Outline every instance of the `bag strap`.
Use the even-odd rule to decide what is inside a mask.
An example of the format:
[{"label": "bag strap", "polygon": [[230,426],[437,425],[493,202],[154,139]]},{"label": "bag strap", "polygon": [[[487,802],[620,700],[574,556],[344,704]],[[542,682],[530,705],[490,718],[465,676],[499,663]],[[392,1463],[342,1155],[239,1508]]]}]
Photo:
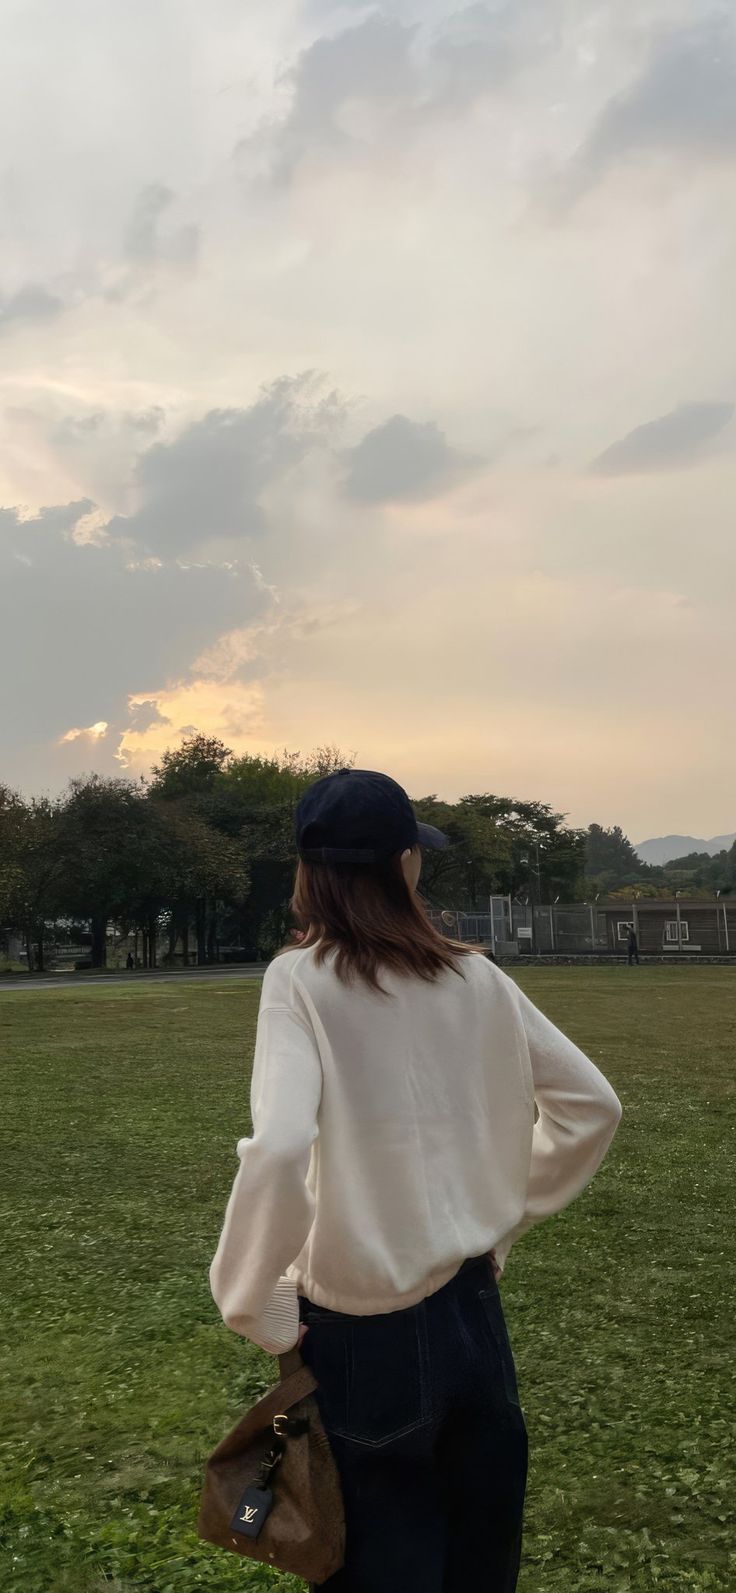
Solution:
[{"label": "bag strap", "polygon": [[283,1383],[297,1372],[303,1370],[304,1364],[299,1348],[295,1346],[293,1349],[278,1357],[279,1363],[280,1379]]}]

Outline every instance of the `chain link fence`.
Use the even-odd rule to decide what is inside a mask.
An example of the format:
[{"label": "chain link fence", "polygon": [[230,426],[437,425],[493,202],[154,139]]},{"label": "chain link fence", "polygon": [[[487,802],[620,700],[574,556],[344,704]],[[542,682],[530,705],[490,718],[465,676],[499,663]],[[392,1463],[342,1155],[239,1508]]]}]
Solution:
[{"label": "chain link fence", "polygon": [[490,897],[488,912],[430,909],[429,917],[438,930],[449,937],[484,946],[505,956],[551,954],[572,955],[627,954],[629,927],[635,928],[639,951],[646,954],[699,953],[718,956],[736,954],[736,901],[650,901],[536,905],[520,903],[508,897]]}]

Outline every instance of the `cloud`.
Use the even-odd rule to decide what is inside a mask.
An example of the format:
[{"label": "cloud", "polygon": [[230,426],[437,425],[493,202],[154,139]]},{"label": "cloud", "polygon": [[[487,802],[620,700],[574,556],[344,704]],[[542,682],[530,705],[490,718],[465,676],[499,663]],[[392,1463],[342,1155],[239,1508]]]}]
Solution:
[{"label": "cloud", "polygon": [[277,183],[289,180],[302,159],[327,146],[333,149],[347,148],[354,142],[350,124],[350,107],[368,113],[370,107],[379,107],[384,115],[391,109],[395,112],[412,101],[414,90],[414,73],[410,51],[416,30],[375,11],[355,26],[347,28],[332,37],[321,37],[301,53],[283,79],[292,91],[291,103],[285,117],[239,145],[239,152],[246,153],[250,149],[264,153],[270,174]]},{"label": "cloud", "polygon": [[237,154],[264,158],[268,174],[277,182],[289,181],[302,161],[328,150],[333,155],[348,155],[358,147],[389,143],[415,135],[424,125],[442,116],[465,114],[477,100],[497,91],[549,41],[552,31],[542,0],[514,0],[507,4],[475,3],[438,19],[402,20],[373,9],[358,21],[329,36],[322,36],[299,54],[281,81],[292,93],[285,115],[238,145]]},{"label": "cloud", "polygon": [[61,745],[83,739],[93,742],[103,739],[107,734],[109,726],[107,721],[101,720],[87,727],[77,727],[70,729],[59,738],[59,744]]},{"label": "cloud", "polygon": [[104,545],[107,540],[107,516],[98,508],[93,507],[80,516],[73,528],[71,534],[73,540],[79,545],[93,544]]},{"label": "cloud", "polygon": [[125,412],[121,414],[100,409],[78,414],[65,414],[54,424],[51,434],[53,442],[61,446],[82,444],[87,449],[91,439],[118,435],[126,430],[132,431],[135,436],[149,437],[161,429],[165,418],[165,410],[161,405],[155,405],[143,410]]},{"label": "cloud", "polygon": [[40,283],[28,283],[20,288],[12,295],[4,300],[0,300],[0,329],[17,322],[40,322],[52,319],[61,314],[65,308],[64,301]]},{"label": "cloud", "polygon": [[694,25],[659,37],[644,69],[626,90],[607,102],[569,171],[568,198],[578,197],[621,161],[639,152],[665,150],[681,157],[706,155],[710,157],[736,157],[736,26],[733,16],[710,14]]},{"label": "cloud", "polygon": [[263,691],[259,682],[230,681],[226,693],[218,681],[183,679],[157,691],[155,701],[158,716],[146,725],[140,724],[137,717],[138,701],[134,697],[130,701],[132,716],[130,727],[122,727],[114,760],[126,770],[148,773],[152,765],[178,738],[205,730],[208,735],[221,737],[229,746],[233,740],[254,738],[262,731]]},{"label": "cloud", "polygon": [[[42,506],[36,513],[29,513],[17,507],[0,506],[0,528],[5,534],[5,540],[0,542],[0,569],[3,554],[13,549],[15,539],[16,548],[22,540],[22,550],[29,564],[34,564],[31,548],[37,553],[44,552],[49,542],[57,538],[61,542],[67,533],[71,533],[81,518],[93,512],[96,506],[90,499],[86,498],[59,505]],[[37,542],[30,533],[35,531],[39,533]]]},{"label": "cloud", "polygon": [[[133,502],[131,486],[137,458],[156,440],[162,440],[168,416],[162,404],[135,405],[130,402],[131,395],[124,390],[119,396],[119,407],[113,407],[108,391],[97,395],[58,389],[56,384],[37,393],[34,409],[6,411],[6,436],[25,461],[31,461],[44,478],[51,471],[56,491],[83,489],[98,504],[105,504],[107,513],[95,512],[105,525],[114,511],[124,512]],[[30,497],[37,497],[32,480],[23,490]]]},{"label": "cloud", "polygon": [[549,50],[559,34],[552,7],[548,0],[510,0],[509,4],[474,4],[452,13],[437,30],[428,51],[427,61],[431,82],[431,109],[465,109],[478,99],[496,91],[512,79],[523,66],[532,64],[541,51]]},{"label": "cloud", "polygon": [[461,454],[449,446],[443,433],[434,422],[416,422],[398,413],[368,433],[358,445],[343,454],[347,467],[343,482],[344,493],[355,502],[368,503],[427,499],[448,488],[475,468],[479,462]]},{"label": "cloud", "polygon": [[154,405],[144,410],[128,412],[123,416],[124,423],[134,431],[146,434],[151,434],[160,430],[165,418],[165,411],[162,405]]},{"label": "cloud", "polygon": [[144,733],[156,725],[163,726],[170,725],[171,721],[162,715],[155,701],[145,698],[131,700],[128,711],[130,728],[138,733]]},{"label": "cloud", "polygon": [[70,703],[77,746],[88,744],[89,728],[104,722],[109,726],[109,745],[118,725],[127,718],[127,699],[134,694],[156,707],[150,685],[182,677],[191,659],[213,644],[219,635],[256,618],[268,605],[246,569],[153,564],[131,569],[126,545],[110,540],[80,544],[73,539],[74,527],[95,509],[89,499],[45,508],[25,519],[18,510],[0,509],[0,633],[8,666],[16,664],[13,691],[2,694],[0,736],[7,765],[18,742],[33,741],[31,751],[57,744],[63,735],[69,744]]},{"label": "cloud", "polygon": [[[56,505],[33,517],[10,513],[0,534],[0,634],[3,638],[2,773],[30,790],[59,786],[70,771],[92,765],[110,771],[122,731],[165,744],[185,725],[253,725],[261,683],[266,746],[338,740],[430,789],[469,789],[503,767],[511,787],[654,833],[651,804],[693,803],[660,826],[726,831],[735,751],[726,735],[735,544],[727,513],[736,465],[726,446],[735,425],[700,446],[701,467],[608,477],[579,471],[626,433],[688,399],[736,399],[728,326],[734,249],[730,117],[702,43],[706,16],[726,0],[642,0],[638,7],[457,0],[358,0],[306,17],[304,0],[293,6],[92,6],[85,0],[13,8],[13,47],[0,62],[0,113],[14,161],[0,177],[4,238],[3,294],[35,282],[75,309],[17,326],[0,393],[0,502]],[[601,183],[594,207],[550,228],[528,201],[583,146],[582,187],[624,164],[643,167],[648,204],[629,182]],[[265,402],[256,389],[279,372],[317,363],[332,370],[363,407],[346,441],[314,397]],[[274,606],[288,613],[300,601],[359,599],[360,613],[333,630],[252,638]],[[693,85],[657,103],[656,130],[636,104],[673,75],[675,18],[687,16],[698,39]],[[228,153],[259,126],[247,147],[255,167],[291,178],[290,190],[240,182]],[[620,726],[622,636],[646,685]],[[178,268],[176,234],[196,222],[206,240],[196,270]],[[673,782],[669,752],[675,719],[691,742],[692,766]],[[393,457],[381,427],[397,416],[413,427]],[[63,732],[104,721],[107,737],[56,745]],[[470,473],[463,456],[494,453],[499,464]],[[512,454],[502,433],[538,431]],[[645,795],[636,773],[643,745],[650,751]],[[365,464],[371,427],[376,475]]]},{"label": "cloud", "polygon": [[267,523],[261,497],[271,483],[282,478],[312,447],[326,444],[342,407],[335,395],[322,396],[319,379],[312,372],[293,378],[282,378],[269,385],[249,408],[214,410],[187,427],[174,441],[156,443],[139,458],[135,474],[139,506],[132,515],[115,517],[109,525],[110,536],[130,538],[152,552],[169,557],[216,539],[238,539],[262,536]]},{"label": "cloud", "polygon": [[[146,771],[174,739],[203,729],[222,738],[237,751],[270,751],[279,743],[268,740],[266,710],[269,690],[275,685],[277,690],[298,671],[306,642],[345,645],[361,608],[352,598],[331,601],[318,597],[294,601],[287,610],[274,607],[256,622],[225,633],[194,659],[183,676],[145,697],[129,699],[130,723],[122,732],[115,758],[127,767]],[[140,708],[153,711],[148,722],[139,720]]]},{"label": "cloud", "polygon": [[75,443],[81,442],[88,447],[90,437],[99,432],[105,421],[104,411],[96,410],[85,414],[64,416],[55,428],[54,440],[62,445],[68,442]]},{"label": "cloud", "polygon": [[187,224],[174,229],[164,230],[161,225],[164,217],[176,199],[176,194],[164,184],[152,183],[143,188],[138,195],[125,233],[124,252],[128,261],[141,266],[152,265],[159,261],[181,265],[191,264],[197,259],[200,241],[199,228],[193,224]]},{"label": "cloud", "polygon": [[[312,375],[276,380],[246,409],[211,412],[170,442],[154,442],[138,460],[134,473],[140,503],[132,515],[105,517],[91,497],[30,512],[0,508],[0,630],[9,659],[23,658],[11,701],[3,703],[0,737],[12,761],[14,736],[22,738],[33,723],[33,761],[45,751],[46,762],[89,747],[102,724],[109,732],[97,740],[98,763],[113,768],[123,730],[139,750],[171,740],[179,723],[204,723],[205,708],[224,726],[225,705],[216,708],[217,692],[227,697],[232,683],[252,679],[258,668],[258,649],[276,631],[272,624],[259,633],[259,616],[281,613],[278,588],[270,576],[273,560],[293,576],[298,559],[293,528],[283,533],[279,521],[291,497],[291,470],[314,454],[334,477],[333,437],[343,415],[342,402]],[[70,435],[79,448],[98,446],[108,427],[108,413],[92,408]],[[239,556],[244,537],[261,536],[271,528],[281,553],[255,563],[250,548]],[[244,724],[260,701],[255,691],[239,695],[237,715]],[[217,537],[237,542],[232,554],[208,547]],[[162,693],[182,701],[170,723]],[[276,490],[278,508],[270,510],[264,499]]]},{"label": "cloud", "polygon": [[734,414],[734,404],[726,402],[689,402],[664,415],[637,427],[612,444],[594,460],[590,468],[596,475],[616,475],[682,468],[698,460],[710,442],[721,433]]}]

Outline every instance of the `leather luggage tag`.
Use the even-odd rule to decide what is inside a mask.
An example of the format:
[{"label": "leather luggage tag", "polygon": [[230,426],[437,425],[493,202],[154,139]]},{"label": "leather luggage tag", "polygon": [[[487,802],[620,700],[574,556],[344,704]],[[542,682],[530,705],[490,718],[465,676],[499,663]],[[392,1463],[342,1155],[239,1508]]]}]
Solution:
[{"label": "leather luggage tag", "polygon": [[270,1488],[261,1488],[251,1485],[244,1491],[230,1524],[232,1531],[253,1539],[257,1538],[272,1507],[274,1494]]}]

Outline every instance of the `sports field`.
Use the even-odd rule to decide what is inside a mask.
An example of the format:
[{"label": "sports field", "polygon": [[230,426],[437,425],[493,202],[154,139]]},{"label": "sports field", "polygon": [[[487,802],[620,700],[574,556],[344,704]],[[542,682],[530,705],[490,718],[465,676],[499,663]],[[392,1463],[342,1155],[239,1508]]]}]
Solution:
[{"label": "sports field", "polygon": [[[172,1593],[302,1587],[198,1542],[193,1527],[203,1458],[234,1418],[273,1378],[274,1364],[223,1327],[208,1293],[207,1273],[235,1166],[234,1140],[248,1130],[247,1081],[259,987],[233,981],[0,992],[2,1120],[2,1354],[0,1376],[0,1586],[9,1593]],[[729,1466],[734,1308],[727,1275],[733,1261],[736,969],[618,967],[610,969],[528,969],[519,977],[526,991],[600,1063],[624,1101],[624,1118],[611,1154],[593,1186],[572,1209],[524,1239],[508,1263],[503,1290],[529,1431],[532,1457],[522,1593],[641,1593],[734,1588],[733,1483]]]}]

